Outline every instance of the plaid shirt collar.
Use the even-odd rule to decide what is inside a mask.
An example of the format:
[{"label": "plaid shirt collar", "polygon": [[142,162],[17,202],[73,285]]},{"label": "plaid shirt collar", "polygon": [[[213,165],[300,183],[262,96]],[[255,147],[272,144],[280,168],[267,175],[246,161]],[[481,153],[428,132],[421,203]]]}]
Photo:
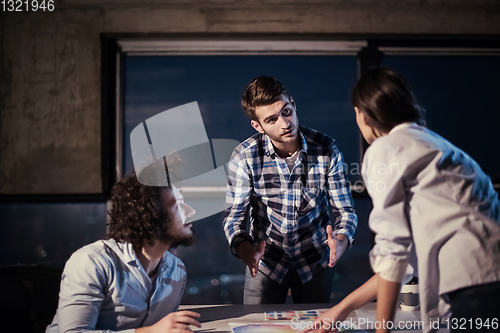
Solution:
[{"label": "plaid shirt collar", "polygon": [[[267,134],[263,134],[265,145],[265,154],[273,159],[278,156],[278,155],[275,150],[272,141],[268,135]],[[300,136],[301,140],[301,151],[307,154],[308,147],[307,142],[304,135],[303,135],[301,130],[301,126],[299,126],[299,130],[298,132]]]}]

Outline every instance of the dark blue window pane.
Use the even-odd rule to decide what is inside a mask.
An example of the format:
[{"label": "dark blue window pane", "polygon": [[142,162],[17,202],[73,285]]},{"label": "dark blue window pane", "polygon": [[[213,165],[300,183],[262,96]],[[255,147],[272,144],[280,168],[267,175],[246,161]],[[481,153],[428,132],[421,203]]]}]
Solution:
[{"label": "dark blue window pane", "polygon": [[350,90],[357,78],[356,60],[355,56],[170,56],[166,57],[150,56],[132,56],[125,59],[124,124],[124,170],[128,172],[133,169],[130,148],[130,132],[141,122],[165,110],[194,101],[198,102],[209,139],[219,138],[234,139],[240,142],[257,132],[250,126],[250,121],[243,111],[240,103],[243,90],[253,78],[262,75],[274,76],[283,82],[295,100],[300,123],[325,133],[337,140],[349,167],[354,163],[359,163],[359,133],[355,121],[355,115],[350,102]]},{"label": "dark blue window pane", "polygon": [[2,231],[0,235],[0,266],[20,264],[38,264],[60,268],[63,268],[65,263],[74,251],[81,247],[104,237],[106,228],[106,203],[1,203],[0,208],[0,215],[2,219]]},{"label": "dark blue window pane", "polygon": [[496,56],[387,56],[383,58],[384,64],[393,67],[401,72],[409,81],[419,102],[427,111],[427,126],[470,155],[483,169],[490,177],[499,179],[500,175],[500,156],[498,149],[500,138],[497,131],[500,124],[500,57]]},{"label": "dark blue window pane", "polygon": [[[359,163],[359,131],[356,124],[354,111],[350,103],[350,90],[357,78],[357,62],[355,56],[136,56],[129,56],[125,60],[123,151],[125,173],[133,170],[130,147],[130,132],[141,122],[163,111],[194,101],[198,102],[209,139],[222,138],[242,141],[256,133],[241,106],[241,93],[254,77],[262,75],[274,76],[283,82],[295,100],[300,123],[330,135],[338,142],[350,171],[359,172],[354,163]],[[244,262],[232,256],[222,229],[223,214],[219,213],[194,223],[194,229],[199,236],[192,247],[180,247],[176,252],[185,263],[188,271],[188,281],[182,303],[186,304],[241,303],[243,298]],[[338,264],[339,273],[334,292],[344,295],[357,287],[369,277],[370,269],[367,260],[369,242],[360,246]],[[360,207],[367,217],[370,207],[369,200],[365,199]],[[349,174],[351,181],[359,179],[359,174]],[[368,228],[364,228],[364,232],[369,235]],[[348,266],[356,265],[354,270]]]}]

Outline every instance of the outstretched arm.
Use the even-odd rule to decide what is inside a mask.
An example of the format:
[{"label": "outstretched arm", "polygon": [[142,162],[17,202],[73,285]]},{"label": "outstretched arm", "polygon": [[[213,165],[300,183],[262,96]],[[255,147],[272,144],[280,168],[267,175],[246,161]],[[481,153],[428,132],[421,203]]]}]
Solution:
[{"label": "outstretched arm", "polygon": [[[399,295],[401,287],[401,282],[395,282],[387,280],[379,276],[378,286],[377,301],[377,313],[376,318],[377,322],[382,323],[386,323],[394,320],[395,313]],[[381,325],[380,329],[375,330],[378,333],[383,333],[390,332],[390,328],[389,330],[387,324],[385,325]]]},{"label": "outstretched arm", "polygon": [[323,323],[322,328],[317,330],[311,330],[305,329],[300,333],[313,332],[324,333],[329,332],[331,327],[336,327],[336,323],[344,321],[352,311],[353,311],[373,300],[377,297],[377,291],[379,278],[377,273],[366,282],[346,297],[337,305],[333,307],[316,320]]}]

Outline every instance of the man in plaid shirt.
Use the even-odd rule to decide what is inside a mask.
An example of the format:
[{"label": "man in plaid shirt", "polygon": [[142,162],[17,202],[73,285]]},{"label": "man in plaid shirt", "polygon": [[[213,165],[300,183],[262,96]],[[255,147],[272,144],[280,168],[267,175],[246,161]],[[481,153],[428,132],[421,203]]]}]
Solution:
[{"label": "man in plaid shirt", "polygon": [[[271,77],[262,76],[254,79],[243,93],[242,106],[251,119],[251,125],[259,132],[242,143],[235,149],[230,160],[226,201],[227,205],[223,226],[233,254],[247,263],[244,294],[244,304],[269,304],[284,303],[289,289],[291,289],[294,303],[326,303],[330,301],[333,267],[352,241],[357,225],[357,219],[341,153],[333,139],[316,131],[299,125],[294,100],[288,93],[282,83]],[[334,227],[330,223],[328,213],[329,202],[335,217]]]}]

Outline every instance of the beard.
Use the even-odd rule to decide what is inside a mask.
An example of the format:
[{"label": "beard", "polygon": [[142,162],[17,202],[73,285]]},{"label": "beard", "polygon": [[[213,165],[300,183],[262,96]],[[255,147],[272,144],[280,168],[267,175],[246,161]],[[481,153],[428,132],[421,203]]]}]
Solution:
[{"label": "beard", "polygon": [[189,236],[174,234],[175,235],[170,235],[166,237],[170,243],[172,248],[173,247],[177,247],[181,245],[185,246],[189,246],[193,244],[195,237],[195,231],[191,226],[191,230],[192,234]]},{"label": "beard", "polygon": [[274,142],[285,143],[289,143],[293,142],[297,139],[299,135],[298,126],[294,128],[292,132],[293,136],[273,135],[270,134],[265,131],[263,132]]}]

